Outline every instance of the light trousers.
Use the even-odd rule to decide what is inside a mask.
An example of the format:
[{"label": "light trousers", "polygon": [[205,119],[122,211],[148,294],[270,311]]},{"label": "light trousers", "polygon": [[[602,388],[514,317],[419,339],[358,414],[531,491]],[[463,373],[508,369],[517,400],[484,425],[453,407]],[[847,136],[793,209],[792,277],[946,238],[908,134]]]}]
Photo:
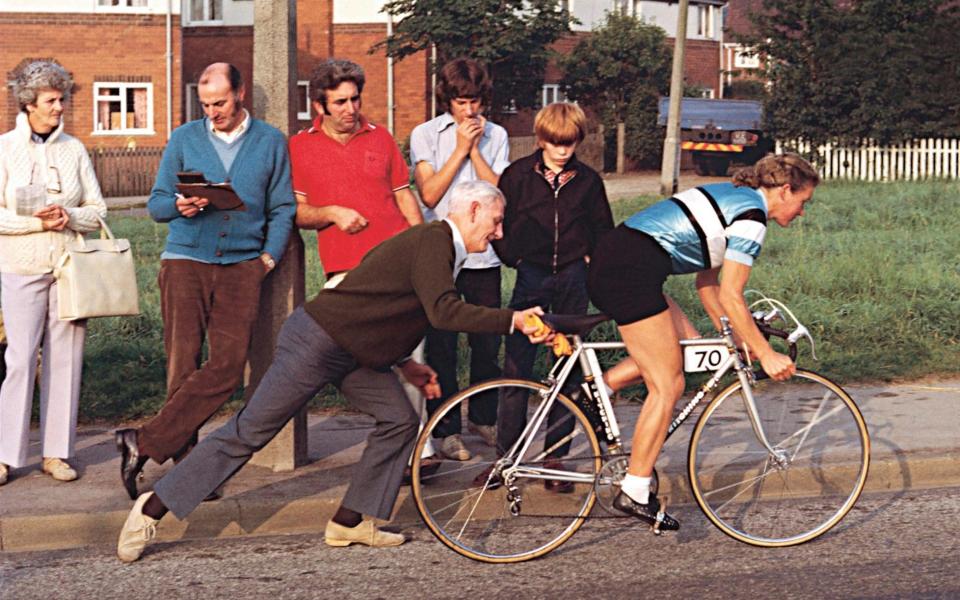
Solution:
[{"label": "light trousers", "polygon": [[5,355],[7,373],[0,389],[0,463],[15,467],[26,465],[31,413],[37,369],[37,355],[42,342],[42,365],[40,381],[40,416],[42,457],[68,458],[74,455],[76,428],[81,380],[86,321],[59,321],[57,314],[57,284],[52,275],[23,275],[3,272],[0,276],[0,299],[8,343]]}]

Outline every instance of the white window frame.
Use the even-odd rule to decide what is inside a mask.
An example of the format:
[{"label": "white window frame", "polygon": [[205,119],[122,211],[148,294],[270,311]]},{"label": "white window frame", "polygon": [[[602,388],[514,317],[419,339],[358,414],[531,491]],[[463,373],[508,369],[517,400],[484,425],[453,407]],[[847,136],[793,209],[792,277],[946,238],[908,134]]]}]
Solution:
[{"label": "white window frame", "polygon": [[111,0],[95,0],[95,9],[99,11],[142,11],[150,9],[150,0],[145,0],[145,4],[142,6],[135,6],[131,4],[136,0],[120,0],[121,4],[117,5],[107,4],[101,4],[101,2],[106,1],[110,2]]},{"label": "white window frame", "polygon": [[734,68],[745,69],[756,69],[760,68],[760,60],[759,55],[755,53],[751,53],[752,49],[745,46],[735,46],[733,49],[734,56],[733,63]]},{"label": "white window frame", "polygon": [[697,30],[698,36],[709,39],[715,38],[717,19],[717,7],[711,4],[698,5],[697,17],[698,15]]},{"label": "white window frame", "polygon": [[707,99],[715,99],[715,90],[712,88],[702,88],[700,97]]},{"label": "white window frame", "polygon": [[562,10],[565,4],[566,5],[568,13],[573,14],[574,10],[574,0],[558,0],[557,3],[558,10]]},{"label": "white window frame", "polygon": [[298,111],[297,115],[297,119],[303,121],[311,121],[311,109],[310,84],[309,80],[298,80],[297,85],[298,93],[302,86],[306,100],[306,112],[302,112]]},{"label": "white window frame", "polygon": [[[543,84],[541,91],[541,106],[546,106],[551,103],[556,102],[566,102],[566,97],[560,88],[560,84]],[[553,99],[550,101],[548,97],[552,92]]]},{"label": "white window frame", "polygon": [[[112,82],[98,81],[93,83],[93,130],[90,134],[96,136],[139,135],[155,135],[156,133],[153,127],[154,109],[153,96],[153,84],[149,82]],[[121,124],[125,125],[128,111],[125,91],[130,88],[145,88],[147,92],[147,128],[129,128],[123,127],[119,129],[103,130],[97,129],[99,121],[98,109],[100,102],[105,100],[114,101],[119,101],[121,106]],[[101,96],[99,93],[101,88],[120,88],[120,96]]]},{"label": "white window frame", "polygon": [[631,15],[638,20],[642,19],[642,0],[633,0],[632,2]]},{"label": "white window frame", "polygon": [[[223,16],[218,19],[211,19],[209,15],[211,3],[216,0],[185,0],[183,7],[183,19],[187,25],[192,26],[198,25],[202,26],[211,25],[221,25],[224,23]],[[195,2],[201,2],[203,5],[203,11],[204,15],[203,19],[192,20],[193,7]],[[225,10],[224,6],[228,0],[222,0],[221,5],[221,13]]]}]

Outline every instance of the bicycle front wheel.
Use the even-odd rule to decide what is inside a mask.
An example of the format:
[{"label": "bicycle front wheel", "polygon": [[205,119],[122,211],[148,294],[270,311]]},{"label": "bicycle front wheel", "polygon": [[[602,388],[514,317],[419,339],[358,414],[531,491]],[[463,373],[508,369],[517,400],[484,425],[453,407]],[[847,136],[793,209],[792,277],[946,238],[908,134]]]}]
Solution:
[{"label": "bicycle front wheel", "polygon": [[771,454],[760,442],[748,415],[742,385],[737,382],[723,390],[706,408],[696,424],[689,447],[688,472],[694,497],[708,518],[723,532],[745,543],[771,547],[795,545],[814,539],[834,526],[852,507],[862,491],[868,472],[870,445],[866,424],[857,406],[844,390],[826,378],[812,372],[799,370],[792,379],[781,382],[770,380],[759,381],[752,389],[761,427],[775,453]]},{"label": "bicycle front wheel", "polygon": [[[499,459],[496,451],[464,428],[462,437],[472,456],[468,462],[444,461],[435,472],[423,467],[423,459],[415,459],[412,474],[412,490],[417,508],[430,531],[443,543],[460,554],[475,560],[492,563],[517,562],[539,557],[558,547],[579,529],[595,502],[594,483],[601,464],[599,444],[587,418],[575,404],[560,394],[539,426],[527,435],[532,440],[524,457]],[[535,412],[549,396],[550,389],[542,384],[524,380],[498,379],[476,385],[451,398],[438,409],[421,433],[413,454],[418,457],[440,422],[449,414],[460,411],[464,424],[467,420],[467,406],[471,399],[492,391],[503,403],[506,397],[526,405],[527,424],[532,423]],[[563,494],[547,490],[546,479],[569,481]],[[539,469],[550,469],[552,473],[542,473]]]}]

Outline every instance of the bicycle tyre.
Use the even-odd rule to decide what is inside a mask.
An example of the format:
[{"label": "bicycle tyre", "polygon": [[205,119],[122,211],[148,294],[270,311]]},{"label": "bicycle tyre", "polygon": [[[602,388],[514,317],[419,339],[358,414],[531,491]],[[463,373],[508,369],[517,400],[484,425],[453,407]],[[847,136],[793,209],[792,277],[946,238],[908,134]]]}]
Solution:
[{"label": "bicycle tyre", "polygon": [[856,404],[842,388],[825,377],[810,371],[798,370],[792,379],[780,382],[769,379],[759,381],[753,389],[754,400],[766,435],[772,447],[782,450],[790,463],[777,465],[756,437],[742,401],[741,383],[737,381],[720,392],[703,411],[692,434],[688,454],[688,474],[694,498],[710,521],[727,535],[751,545],[773,547],[797,545],[817,538],[838,523],[855,504],[864,486],[869,468],[870,442],[866,424]]},{"label": "bicycle tyre", "polygon": [[[572,492],[563,494],[547,491],[542,480],[518,476],[515,485],[522,499],[519,516],[511,513],[507,485],[493,486],[487,478],[480,483],[473,481],[497,460],[496,451],[464,428],[462,439],[473,455],[469,461],[461,462],[445,460],[434,473],[421,469],[422,458],[413,461],[411,488],[417,509],[431,533],[452,550],[474,560],[490,563],[505,563],[526,561],[549,553],[571,537],[582,525],[595,503],[594,481],[601,465],[599,443],[588,419],[574,403],[561,393],[555,402],[568,411],[569,418],[558,411],[558,422],[548,427],[546,417],[536,432],[523,465],[538,466],[550,459],[544,454],[546,435],[572,423],[572,430],[561,439],[569,442],[569,450],[560,458],[564,469],[584,475],[584,482],[574,483]],[[420,458],[425,444],[443,418],[452,411],[459,410],[466,423],[466,405],[473,396],[496,389],[499,398],[506,389],[526,394],[528,399],[528,418],[549,392],[549,387],[536,382],[504,378],[477,384],[450,398],[432,416],[418,438],[413,455]],[[553,442],[552,448],[556,453],[560,444]]]}]

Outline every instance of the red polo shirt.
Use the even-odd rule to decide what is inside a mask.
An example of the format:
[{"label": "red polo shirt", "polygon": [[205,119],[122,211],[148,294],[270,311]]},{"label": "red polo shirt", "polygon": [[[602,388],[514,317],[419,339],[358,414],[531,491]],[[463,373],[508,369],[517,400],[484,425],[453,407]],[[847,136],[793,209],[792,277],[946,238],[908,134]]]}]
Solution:
[{"label": "red polo shirt", "polygon": [[329,137],[321,128],[322,117],[316,117],[312,127],[292,136],[289,143],[294,191],[304,195],[311,206],[339,205],[355,209],[368,220],[368,226],[356,234],[349,234],[332,225],[317,232],[319,252],[324,272],[331,273],[353,269],[370,249],[410,226],[396,204],[394,192],[409,186],[409,170],[393,137],[383,128],[371,123],[361,116],[359,130],[344,145]]}]

